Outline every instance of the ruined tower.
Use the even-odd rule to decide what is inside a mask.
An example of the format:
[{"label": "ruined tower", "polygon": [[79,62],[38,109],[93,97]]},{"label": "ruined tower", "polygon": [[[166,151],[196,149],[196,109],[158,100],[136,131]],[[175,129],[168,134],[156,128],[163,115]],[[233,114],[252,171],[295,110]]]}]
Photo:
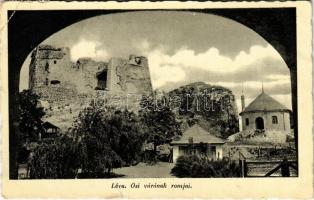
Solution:
[{"label": "ruined tower", "polygon": [[64,80],[65,76],[64,71],[68,71],[65,67],[71,65],[70,57],[69,48],[56,48],[52,46],[48,45],[40,45],[32,52],[31,59],[31,63],[29,69],[29,88],[33,90],[39,88],[43,86],[48,86],[52,84],[60,84],[61,80]]},{"label": "ruined tower", "polygon": [[[66,47],[60,48],[49,45],[40,45],[32,52],[31,59],[31,63],[29,69],[29,88],[40,97],[40,101],[46,103],[47,115],[54,119],[47,119],[58,126],[61,122],[64,123],[64,127],[70,126],[73,119],[81,109],[88,105],[91,100],[97,98],[106,100],[112,106],[118,106],[122,109],[126,108],[136,112],[139,108],[139,101],[143,95],[148,95],[152,93],[152,87],[147,58],[142,56],[129,55],[129,58],[111,58],[108,62],[104,61],[96,61],[90,58],[79,58],[76,62],[72,62],[70,58],[70,50]],[[119,99],[119,105],[111,104],[108,99],[114,102],[118,102],[114,98]]]}]

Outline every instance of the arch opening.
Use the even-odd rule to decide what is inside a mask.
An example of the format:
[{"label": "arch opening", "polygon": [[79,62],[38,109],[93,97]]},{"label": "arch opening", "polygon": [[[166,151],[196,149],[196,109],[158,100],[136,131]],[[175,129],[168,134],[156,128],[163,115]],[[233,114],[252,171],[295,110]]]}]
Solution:
[{"label": "arch opening", "polygon": [[[10,81],[11,83],[14,82],[14,84],[11,84],[10,87],[14,89],[14,94],[10,94],[10,99],[15,99],[13,98],[16,93],[18,93],[19,87],[19,79],[15,78],[14,80],[11,79]],[[13,77],[19,77],[19,71],[22,68],[17,67],[15,68],[14,67],[14,71],[16,69],[19,70],[13,73],[15,73],[17,74]],[[12,116],[15,116],[16,112],[15,110],[12,110]],[[17,64],[18,65],[15,65],[11,64],[15,62],[11,62],[10,66],[21,66]],[[31,44],[33,45],[25,45],[27,44],[23,45],[28,47],[33,46],[35,45]],[[20,60],[16,61],[14,61],[18,63],[22,61]],[[10,134],[10,139],[12,142],[11,135],[13,134]],[[20,44],[19,42],[15,42],[15,44]],[[12,48],[9,50],[13,51]],[[12,42],[8,44],[13,44]],[[11,159],[10,157],[10,161],[11,163]],[[273,33],[274,32],[270,31],[271,32]],[[296,66],[292,66],[293,67],[295,67]],[[9,68],[12,69],[12,67]],[[295,72],[294,72],[295,74],[297,73]],[[12,102],[9,103],[12,104]],[[9,107],[12,108],[12,106]],[[9,119],[12,120],[12,119],[13,118]],[[25,51],[24,53],[26,54]],[[291,67],[291,65],[289,66],[290,67]],[[9,76],[12,77],[14,76]],[[11,153],[11,148],[10,151]],[[287,21],[289,21],[288,19]],[[51,30],[53,30],[52,28]],[[272,34],[274,35],[276,34]],[[13,91],[12,89],[11,91]]]},{"label": "arch opening", "polygon": [[257,130],[263,130],[264,128],[264,121],[262,117],[257,117],[255,121],[256,129]]}]

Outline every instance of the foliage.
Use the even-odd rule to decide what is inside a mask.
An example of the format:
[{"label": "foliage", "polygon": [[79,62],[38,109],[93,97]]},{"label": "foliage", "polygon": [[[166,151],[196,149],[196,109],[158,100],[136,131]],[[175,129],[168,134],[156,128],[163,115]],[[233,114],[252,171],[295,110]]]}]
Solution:
[{"label": "foliage", "polygon": [[117,138],[113,140],[110,144],[112,148],[122,159],[128,165],[139,160],[140,155],[145,137],[144,132],[145,134],[145,129],[137,116],[132,112],[126,110],[122,111],[115,111],[111,117],[107,122],[108,124],[108,129],[109,133]]},{"label": "foliage", "polygon": [[110,146],[105,145],[100,142],[97,138],[91,135],[87,135],[82,141],[83,148],[82,149],[82,169],[83,173],[87,173],[92,175],[96,177],[104,173],[105,172],[109,174],[112,168],[120,167],[122,162],[122,161],[119,155],[110,148]]},{"label": "foliage", "polygon": [[139,111],[139,115],[142,122],[147,128],[147,139],[146,137],[147,142],[152,142],[154,145],[155,154],[156,152],[156,146],[169,142],[176,136],[181,134],[180,123],[176,119],[176,115],[171,109],[168,102],[169,100],[164,96],[158,99],[153,96],[148,97],[143,97],[141,101],[141,110]]},{"label": "foliage", "polygon": [[50,178],[73,178],[76,176],[80,161],[79,143],[78,143],[71,138],[67,136],[60,136],[51,141],[44,141],[38,145],[38,147],[31,154],[29,160],[29,165],[30,177],[31,179]]},{"label": "foliage", "polygon": [[104,172],[110,173],[113,168],[119,167],[123,164],[131,164],[137,160],[141,151],[144,136],[142,128],[137,116],[132,112],[126,110],[122,111],[114,109],[115,108],[105,106],[104,101],[97,101],[93,100],[88,107],[81,111],[73,127],[72,134],[82,142],[82,169],[84,173],[98,174]]},{"label": "foliage", "polygon": [[193,155],[189,156],[181,156],[177,159],[175,167],[171,170],[172,174],[178,177],[189,177],[198,178],[219,177],[239,177],[241,172],[241,169],[238,164],[233,161],[225,160],[212,161],[206,158],[197,156],[196,155]]},{"label": "foliage", "polygon": [[19,136],[20,143],[22,144],[29,141],[37,141],[39,133],[43,133],[42,122],[41,118],[45,115],[43,108],[39,106],[39,96],[35,94],[30,90],[23,90],[19,95],[19,108],[20,116],[19,125],[21,133]]},{"label": "foliage", "polygon": [[18,149],[18,163],[26,163],[28,159],[30,152],[26,147],[27,146],[20,146]]},{"label": "foliage", "polygon": [[271,144],[275,145],[284,144],[286,143],[288,135],[286,132],[278,130],[244,130],[228,137],[229,141],[241,143],[246,144],[262,145]]},{"label": "foliage", "polygon": [[181,117],[185,118],[190,126],[198,122],[200,117],[206,121],[210,128],[210,132],[220,134],[216,136],[220,136],[225,138],[239,131],[237,107],[236,106],[234,96],[230,90],[226,88],[219,86],[215,86],[206,84],[202,82],[196,82],[179,88],[172,91],[168,94],[170,100],[170,104],[172,109],[179,109],[178,113]]}]

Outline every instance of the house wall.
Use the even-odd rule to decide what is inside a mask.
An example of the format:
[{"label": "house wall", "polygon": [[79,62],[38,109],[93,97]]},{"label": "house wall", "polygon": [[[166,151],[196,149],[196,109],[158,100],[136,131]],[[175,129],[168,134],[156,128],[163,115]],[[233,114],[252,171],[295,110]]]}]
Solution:
[{"label": "house wall", "polygon": [[180,154],[179,153],[179,146],[175,145],[173,147],[173,162],[175,163]]},{"label": "house wall", "polygon": [[[270,111],[266,112],[246,113],[245,112],[242,116],[242,124],[243,130],[250,130],[255,131],[256,129],[255,121],[257,117],[262,117],[264,121],[264,126],[265,130],[272,130],[288,132],[290,131],[290,116],[289,112],[285,111],[281,111],[280,113],[279,111],[273,112],[268,112]],[[272,121],[272,116],[277,116],[278,124],[273,124]],[[247,127],[245,119],[248,118],[249,120],[249,124]]]},{"label": "house wall", "polygon": [[[208,150],[207,148],[206,156],[210,159],[216,160],[220,160],[222,159],[223,151],[222,144],[216,144],[214,145],[208,145]],[[187,150],[187,145],[174,145],[173,148],[173,162],[175,163],[178,157],[184,155],[188,155],[186,154]],[[196,155],[201,155],[201,153],[199,149],[196,149]],[[215,147],[215,151],[212,150],[212,147]]]},{"label": "house wall", "polygon": [[217,160],[221,160],[222,158],[223,153],[222,146],[223,145],[217,145],[216,148],[216,158]]},{"label": "house wall", "polygon": [[[221,160],[222,158],[222,152],[223,152],[222,148],[222,144],[214,144],[216,145],[211,144],[213,145],[208,145],[207,153],[207,157],[211,159],[217,160]],[[215,151],[212,151],[212,147],[215,147]]]}]

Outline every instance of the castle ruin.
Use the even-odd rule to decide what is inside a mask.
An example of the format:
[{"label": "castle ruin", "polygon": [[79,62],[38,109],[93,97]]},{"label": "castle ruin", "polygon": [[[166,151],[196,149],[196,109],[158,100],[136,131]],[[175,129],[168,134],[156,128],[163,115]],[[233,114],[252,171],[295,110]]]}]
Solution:
[{"label": "castle ruin", "polygon": [[144,95],[148,95],[152,93],[152,87],[148,65],[148,61],[146,57],[130,55],[128,59],[116,58],[112,58],[107,62],[93,60],[90,58],[79,58],[76,62],[72,62],[70,58],[70,51],[68,47],[58,48],[48,45],[40,45],[32,52],[29,70],[29,88],[40,97],[40,100],[47,113],[44,120],[50,121],[62,129],[70,127],[73,121],[74,117],[78,115],[79,111],[91,101],[91,99],[99,98],[108,101],[108,99],[115,99],[114,102],[123,108],[127,108],[136,112],[138,108],[139,99]]}]

